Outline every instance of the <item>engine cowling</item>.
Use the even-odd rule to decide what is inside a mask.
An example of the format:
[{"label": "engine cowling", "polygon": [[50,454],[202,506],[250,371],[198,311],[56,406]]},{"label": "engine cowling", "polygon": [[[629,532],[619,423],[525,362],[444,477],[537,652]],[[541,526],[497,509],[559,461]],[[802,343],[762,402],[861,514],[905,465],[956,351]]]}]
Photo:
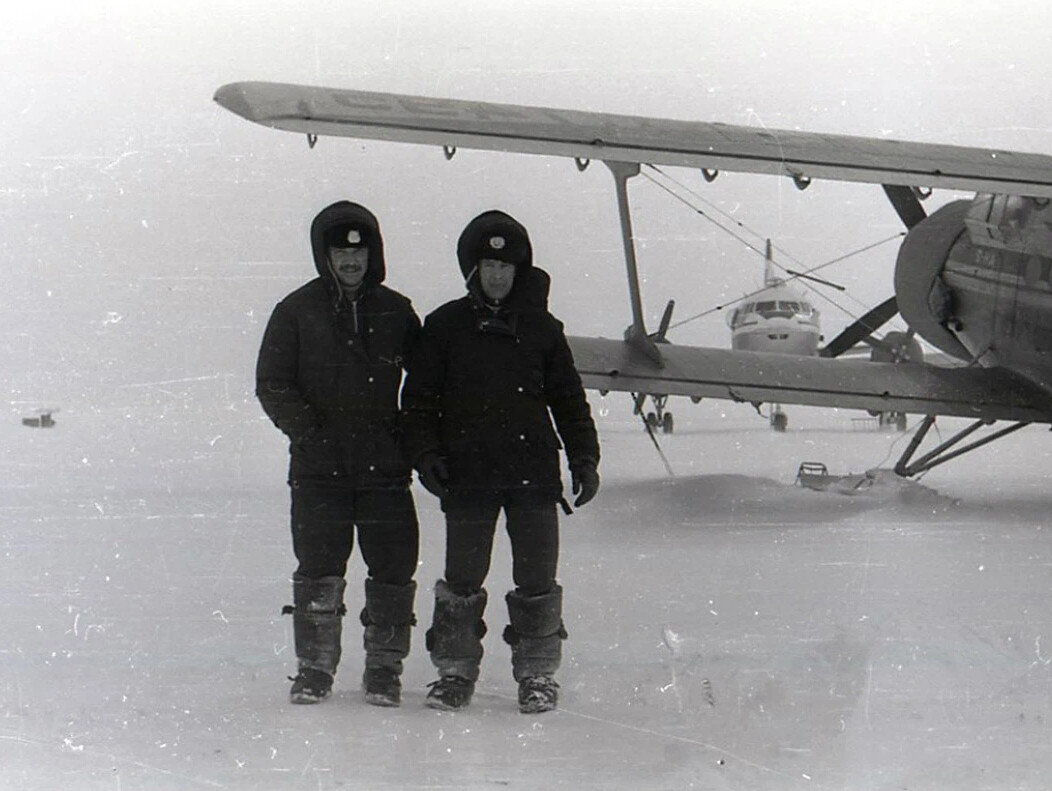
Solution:
[{"label": "engine cowling", "polygon": [[965,230],[964,220],[973,202],[966,200],[959,200],[947,204],[910,229],[900,247],[895,267],[894,284],[898,310],[909,327],[926,341],[945,353],[960,359],[970,359],[969,352],[946,326],[954,320],[952,293],[947,289],[940,276],[954,243]]}]

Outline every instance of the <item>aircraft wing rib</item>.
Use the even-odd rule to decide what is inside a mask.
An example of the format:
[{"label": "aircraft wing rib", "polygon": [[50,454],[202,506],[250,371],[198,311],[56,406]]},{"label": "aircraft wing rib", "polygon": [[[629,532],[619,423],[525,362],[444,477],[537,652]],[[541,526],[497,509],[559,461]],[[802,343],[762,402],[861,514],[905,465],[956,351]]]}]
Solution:
[{"label": "aircraft wing rib", "polygon": [[598,390],[717,398],[737,401],[794,404],[931,415],[945,415],[981,419],[1052,423],[1052,395],[1008,370],[973,367],[943,368],[917,363],[899,364],[676,346],[663,346],[663,367],[659,368],[630,345],[611,339],[571,337],[570,342],[577,368],[586,387]]},{"label": "aircraft wing rib", "polygon": [[437,98],[265,82],[240,82],[222,86],[214,97],[221,106],[255,123],[292,132],[557,156],[781,175],[805,179],[820,178],[892,185],[933,187],[981,192],[1000,192],[1052,198],[1052,157],[1046,155],[853,136],[747,127],[724,124]]}]

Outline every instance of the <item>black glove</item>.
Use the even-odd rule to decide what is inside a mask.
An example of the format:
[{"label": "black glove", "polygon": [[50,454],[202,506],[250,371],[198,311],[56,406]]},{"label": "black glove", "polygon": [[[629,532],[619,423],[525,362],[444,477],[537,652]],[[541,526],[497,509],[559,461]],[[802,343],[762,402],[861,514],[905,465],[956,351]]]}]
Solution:
[{"label": "black glove", "polygon": [[571,464],[572,486],[573,493],[578,496],[574,503],[574,507],[580,507],[592,500],[597,493],[600,485],[600,478],[596,468],[596,463],[589,459]]},{"label": "black glove", "polygon": [[448,480],[448,471],[442,458],[437,452],[429,452],[421,456],[416,465],[419,475],[419,480],[428,491],[440,499],[445,497],[446,493],[445,484]]}]

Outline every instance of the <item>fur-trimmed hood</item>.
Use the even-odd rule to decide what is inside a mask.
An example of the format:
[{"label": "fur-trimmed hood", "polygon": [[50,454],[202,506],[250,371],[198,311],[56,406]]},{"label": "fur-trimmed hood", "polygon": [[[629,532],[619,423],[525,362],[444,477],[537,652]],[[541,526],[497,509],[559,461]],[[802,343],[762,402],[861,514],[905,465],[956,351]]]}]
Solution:
[{"label": "fur-trimmed hood", "polygon": [[457,248],[458,262],[468,291],[479,305],[485,302],[477,272],[479,260],[488,258],[512,263],[516,268],[514,284],[503,306],[512,311],[546,310],[551,277],[533,265],[532,245],[526,228],[508,214],[498,210],[490,210],[479,215],[469,222],[459,237]]},{"label": "fur-trimmed hood", "polygon": [[362,229],[369,241],[368,268],[362,286],[362,291],[382,283],[386,276],[386,270],[382,237],[377,218],[365,207],[349,201],[339,201],[324,208],[314,219],[311,225],[310,239],[315,267],[330,293],[337,298],[342,297],[342,289],[332,269],[328,251],[328,239],[331,232],[342,227]]},{"label": "fur-trimmed hood", "polygon": [[479,260],[487,258],[505,261],[516,266],[516,279],[522,270],[532,266],[532,248],[527,231],[521,224],[509,215],[499,210],[490,210],[479,215],[469,222],[458,239],[457,254],[459,265],[467,287],[477,286],[477,268]]}]

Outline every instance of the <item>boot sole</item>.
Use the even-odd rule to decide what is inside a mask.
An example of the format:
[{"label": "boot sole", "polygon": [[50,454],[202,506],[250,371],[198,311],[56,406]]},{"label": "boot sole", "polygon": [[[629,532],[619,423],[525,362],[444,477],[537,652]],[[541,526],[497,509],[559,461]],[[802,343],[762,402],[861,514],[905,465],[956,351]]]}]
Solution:
[{"label": "boot sole", "polygon": [[364,699],[367,704],[382,707],[399,707],[401,703],[400,699],[397,699],[377,693],[365,693]]},{"label": "boot sole", "polygon": [[519,709],[520,713],[525,714],[535,714],[544,713],[557,710],[557,705],[542,705],[520,706]]},{"label": "boot sole", "polygon": [[460,706],[454,706],[435,699],[429,699],[425,701],[425,705],[429,708],[436,710],[453,712],[465,709],[469,705],[469,701]]},{"label": "boot sole", "polygon": [[322,695],[315,695],[299,693],[300,694],[290,695],[290,703],[300,705],[307,705],[319,703],[327,699],[331,693],[326,693]]}]

